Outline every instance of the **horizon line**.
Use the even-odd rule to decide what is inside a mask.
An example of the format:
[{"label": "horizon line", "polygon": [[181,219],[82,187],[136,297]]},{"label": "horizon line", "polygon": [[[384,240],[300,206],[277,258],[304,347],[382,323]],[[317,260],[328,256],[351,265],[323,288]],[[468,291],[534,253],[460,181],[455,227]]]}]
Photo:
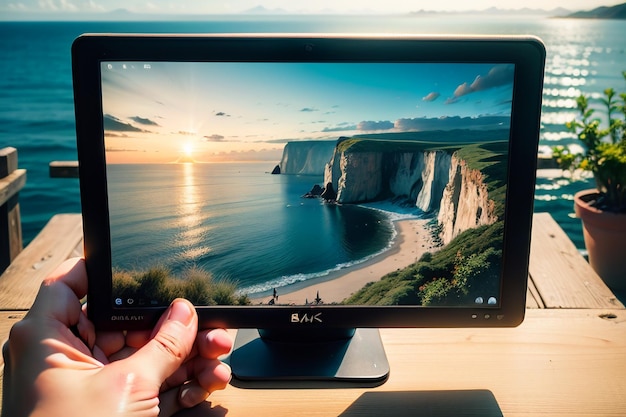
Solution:
[{"label": "horizon line", "polygon": [[387,11],[383,12],[374,10],[350,11],[328,10],[322,10],[307,12],[290,11],[281,9],[264,9],[260,10],[252,9],[234,12],[207,13],[167,13],[163,11],[135,11],[123,8],[105,11],[74,11],[60,10],[52,11],[30,10],[3,10],[10,15],[4,17],[19,16],[61,17],[67,19],[73,17],[83,17],[87,16],[96,17],[162,17],[183,17],[195,19],[208,16],[255,16],[259,17],[286,16],[326,16],[330,15],[345,16],[362,16],[385,15],[390,16],[425,15],[439,14],[443,15],[490,14],[500,15],[523,12],[528,14],[547,15],[554,13],[572,13],[578,11],[559,7],[554,7],[549,9],[521,7],[517,8],[499,8],[495,6],[483,9],[453,10],[431,10]]}]

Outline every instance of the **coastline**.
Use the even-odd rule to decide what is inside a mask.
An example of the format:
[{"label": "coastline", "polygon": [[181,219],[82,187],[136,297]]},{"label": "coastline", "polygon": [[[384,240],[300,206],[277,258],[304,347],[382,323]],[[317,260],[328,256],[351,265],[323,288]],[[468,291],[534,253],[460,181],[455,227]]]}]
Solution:
[{"label": "coastline", "polygon": [[[433,250],[434,244],[427,226],[429,220],[421,219],[410,219],[393,222],[397,232],[396,238],[391,248],[383,253],[363,263],[344,269],[338,277],[320,282],[314,282],[307,286],[291,290],[289,286],[278,289],[278,296],[277,305],[303,305],[307,302],[313,303],[318,294],[324,304],[341,302],[368,283],[379,280],[385,275],[396,270],[401,269],[417,261],[425,253]],[[253,304],[266,304],[271,300],[272,296],[251,299]]]}]

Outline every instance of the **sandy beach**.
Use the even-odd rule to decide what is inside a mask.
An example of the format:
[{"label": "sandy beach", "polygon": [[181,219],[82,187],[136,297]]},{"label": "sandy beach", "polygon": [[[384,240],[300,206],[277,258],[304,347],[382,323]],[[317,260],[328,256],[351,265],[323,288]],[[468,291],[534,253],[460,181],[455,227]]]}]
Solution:
[{"label": "sandy beach", "polygon": [[[288,292],[289,286],[278,290],[278,299],[277,304],[284,305],[288,304],[303,305],[306,301],[310,303],[317,298],[318,291],[323,303],[341,302],[369,282],[376,281],[388,273],[405,267],[413,263],[421,257],[425,252],[432,251],[433,243],[429,232],[426,226],[427,220],[415,219],[398,221],[394,223],[397,233],[394,244],[388,251],[365,262],[342,271],[341,276],[321,283],[314,283],[304,288]],[[265,304],[270,300],[272,296],[261,299],[253,299],[254,304],[261,302]]]}]

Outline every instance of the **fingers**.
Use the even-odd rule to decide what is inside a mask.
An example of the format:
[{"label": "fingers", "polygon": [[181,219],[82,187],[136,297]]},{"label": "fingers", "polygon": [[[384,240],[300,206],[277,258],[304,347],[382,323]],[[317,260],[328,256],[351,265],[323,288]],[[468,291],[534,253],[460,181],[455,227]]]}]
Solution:
[{"label": "fingers", "polygon": [[210,394],[209,390],[208,390],[203,387],[196,381],[189,382],[191,383],[186,384],[180,388],[178,392],[178,396],[177,400],[181,408],[191,408],[199,404],[203,401],[205,401]]},{"label": "fingers", "polygon": [[214,391],[225,389],[231,378],[231,370],[229,366],[218,361],[210,361],[205,363],[206,366],[197,374],[197,379],[189,383],[182,386],[179,391],[178,400],[181,407],[188,408],[194,407],[206,399]]},{"label": "fingers", "polygon": [[215,329],[208,331],[203,331],[198,334],[197,341],[197,347],[200,355],[205,358],[210,358],[212,359],[217,358],[222,355],[228,354],[232,349],[233,343],[232,337],[223,329]]},{"label": "fingers", "polygon": [[[195,345],[195,352],[193,352],[188,361],[167,379],[162,387],[164,391],[180,386],[191,380],[196,380],[198,375],[208,370],[210,371],[220,364],[219,357],[230,352],[233,342],[231,337],[224,329],[215,329],[198,332]],[[226,366],[227,377],[230,378],[230,369]],[[208,388],[208,383],[204,385]]]},{"label": "fingers", "polygon": [[221,362],[218,357],[230,352],[233,343],[230,335],[222,329],[200,331],[196,339],[196,354],[165,381],[160,398],[161,415],[166,416],[171,415],[183,408],[191,408],[203,402],[212,392],[226,388],[231,378],[231,371],[229,366]]},{"label": "fingers", "polygon": [[162,393],[159,397],[161,410],[160,417],[170,416],[185,408],[192,408],[203,402],[213,392],[219,390],[224,389],[230,380],[230,368],[226,365],[216,360],[214,361],[205,361],[206,366],[203,372],[198,375],[199,379],[191,381]]},{"label": "fingers", "polygon": [[[196,363],[196,379],[173,388],[161,394],[160,399],[161,416],[169,416],[184,408],[192,408],[203,402],[212,392],[223,389],[226,387],[231,377],[231,371],[229,367],[217,360],[208,360],[204,359]],[[202,358],[196,358],[197,361]]]},{"label": "fingers", "polygon": [[87,289],[87,277],[83,259],[75,258],[64,262],[43,281],[33,304],[22,322],[31,323],[34,330],[29,336],[32,340],[43,340],[50,337],[57,338],[62,337],[64,341],[76,347],[85,353],[94,347],[95,339],[95,329],[83,311],[80,299],[85,296]]},{"label": "fingers", "polygon": [[129,358],[122,360],[123,366],[141,373],[157,387],[161,386],[165,380],[179,368],[187,358],[191,351],[196,337],[198,321],[196,312],[192,304],[186,300],[177,299],[168,308],[157,325],[152,339]]},{"label": "fingers", "polygon": [[52,273],[43,281],[36,298],[27,316],[42,316],[52,318],[59,321],[68,327],[77,325],[82,311],[80,299],[85,296],[87,289],[87,277],[83,259],[75,258],[64,262]]},{"label": "fingers", "polygon": [[80,258],[72,258],[64,262],[44,280],[42,286],[48,286],[61,281],[71,289],[78,299],[82,299],[87,293],[87,275],[85,267],[84,259]]},{"label": "fingers", "polygon": [[[224,389],[230,381],[231,377],[231,370],[229,366],[219,361],[213,361],[212,363],[208,362],[204,368],[197,372],[197,380],[198,386],[207,392],[207,395],[218,390]],[[183,403],[183,397],[189,394],[181,390],[181,403]],[[199,401],[186,406],[188,407],[193,406],[199,403]],[[205,396],[202,400],[203,400],[207,397]]]},{"label": "fingers", "polygon": [[112,357],[126,347],[125,336],[123,332],[119,331],[102,331],[97,333],[96,337],[96,341],[95,346],[101,351],[104,356],[108,358],[107,362],[120,359],[124,359],[124,357]]},{"label": "fingers", "polygon": [[231,368],[217,359],[222,355],[229,353],[232,348],[232,339],[228,333],[222,329],[216,329],[208,331],[203,331],[198,335],[196,344],[199,355],[193,359],[187,368],[192,374],[185,377],[191,381],[179,386],[177,402],[182,408],[190,408],[199,404],[207,398],[212,392],[223,389],[227,386],[231,378]]},{"label": "fingers", "polygon": [[129,331],[126,336],[126,344],[137,349],[142,347],[151,340],[152,331],[148,330],[137,330],[135,331]]},{"label": "fingers", "polygon": [[131,355],[150,341],[151,337],[152,331],[148,330],[141,330],[137,331],[121,332],[123,331],[97,332],[96,345],[108,359],[108,362],[124,359]]}]

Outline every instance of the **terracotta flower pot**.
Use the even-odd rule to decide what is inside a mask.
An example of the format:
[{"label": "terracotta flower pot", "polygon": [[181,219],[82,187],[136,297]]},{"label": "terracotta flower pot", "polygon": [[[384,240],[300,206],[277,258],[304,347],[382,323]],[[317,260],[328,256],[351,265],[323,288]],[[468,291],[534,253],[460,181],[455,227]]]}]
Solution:
[{"label": "terracotta flower pot", "polygon": [[575,213],[582,221],[584,241],[589,255],[589,262],[592,267],[610,288],[616,290],[626,290],[626,214],[620,214],[602,211],[590,206],[589,202],[594,201],[598,195],[597,190],[586,190],[576,193],[574,199]]}]

